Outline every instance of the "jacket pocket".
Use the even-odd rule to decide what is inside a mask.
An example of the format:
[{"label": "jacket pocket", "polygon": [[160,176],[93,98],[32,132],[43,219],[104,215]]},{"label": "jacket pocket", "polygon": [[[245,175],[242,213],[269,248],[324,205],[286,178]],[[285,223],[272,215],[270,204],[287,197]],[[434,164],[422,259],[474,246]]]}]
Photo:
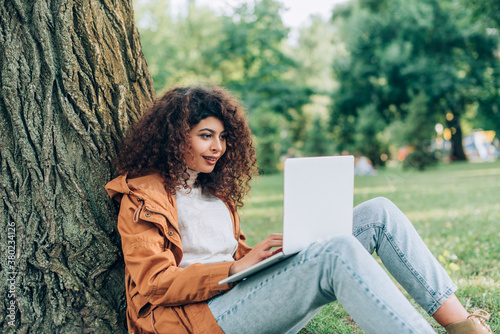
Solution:
[{"label": "jacket pocket", "polygon": [[137,292],[132,295],[131,300],[134,310],[136,313],[138,318],[144,318],[149,316],[153,307],[152,308],[152,304],[148,302],[147,298],[146,298],[139,294],[139,292]]}]

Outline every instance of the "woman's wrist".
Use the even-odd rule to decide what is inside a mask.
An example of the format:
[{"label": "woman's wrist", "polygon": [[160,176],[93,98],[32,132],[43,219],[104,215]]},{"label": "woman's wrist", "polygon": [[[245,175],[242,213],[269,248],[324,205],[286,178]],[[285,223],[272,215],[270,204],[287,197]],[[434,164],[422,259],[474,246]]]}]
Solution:
[{"label": "woman's wrist", "polygon": [[236,261],[230,266],[229,271],[229,276],[233,275],[234,274],[235,274],[234,268],[236,263]]},{"label": "woman's wrist", "polygon": [[229,276],[233,275],[241,271],[240,265],[239,261],[236,261],[230,266],[229,271]]}]

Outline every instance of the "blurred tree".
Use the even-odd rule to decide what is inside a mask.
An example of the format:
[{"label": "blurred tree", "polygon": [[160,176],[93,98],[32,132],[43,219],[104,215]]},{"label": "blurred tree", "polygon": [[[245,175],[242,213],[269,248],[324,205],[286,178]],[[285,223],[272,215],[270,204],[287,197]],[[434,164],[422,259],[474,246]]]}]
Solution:
[{"label": "blurred tree", "polygon": [[309,87],[313,89],[315,94],[327,95],[330,96],[336,84],[332,71],[332,64],[338,44],[335,28],[331,22],[318,15],[312,15],[308,24],[299,28],[299,36],[295,45],[293,45],[290,51],[290,55],[297,64],[295,73],[296,79],[301,81]]},{"label": "blurred tree", "polygon": [[[360,0],[342,6],[334,12],[333,19],[339,26],[345,48],[343,57],[337,58],[334,64],[334,72],[339,82],[339,88],[333,96],[332,123],[335,133],[345,146],[356,145],[356,124],[362,115],[361,110],[367,105],[374,105],[379,116],[387,125],[397,120],[405,122],[409,113],[408,106],[414,96],[424,93],[427,98],[427,108],[430,115],[439,114],[451,130],[452,158],[458,160],[466,159],[463,149],[460,119],[466,107],[478,100],[473,91],[490,89],[482,80],[496,61],[494,52],[498,44],[496,39],[491,37],[483,27],[473,24],[471,12],[456,5],[455,1],[417,0],[388,0],[382,1]],[[427,117],[428,122],[436,122],[436,117]],[[362,150],[365,155],[375,154]],[[381,140],[376,135],[374,140]]]},{"label": "blurred tree", "polygon": [[392,123],[389,128],[392,135],[398,143],[413,148],[403,162],[403,167],[413,167],[422,170],[427,166],[436,163],[437,160],[432,148],[432,139],[435,132],[435,126],[438,116],[429,111],[428,106],[428,99],[424,92],[420,92],[417,96],[411,96],[411,100],[408,106],[408,113],[405,120],[397,120]]},{"label": "blurred tree", "polygon": [[112,177],[111,161],[126,127],[137,118],[154,96],[153,86],[142,52],[129,1],[103,1],[27,0],[21,1],[1,0],[0,5],[0,81],[2,85],[0,97],[0,197],[0,221],[2,232],[0,236],[2,279],[0,285],[0,331],[4,333],[126,333],[125,318],[124,272],[120,241],[116,228],[116,209],[103,187]]},{"label": "blurred tree", "polygon": [[[301,108],[308,102],[311,91],[304,82],[293,76],[292,71],[299,65],[286,53],[286,45],[289,29],[283,25],[281,18],[282,4],[274,0],[262,0],[251,3],[245,2],[231,10],[230,15],[215,12],[207,7],[198,7],[195,1],[189,1],[186,13],[173,14],[168,2],[161,0],[136,0],[138,24],[141,29],[144,50],[158,91],[168,86],[208,80],[222,84],[230,89],[240,97],[251,114],[257,113],[256,117],[250,117],[250,126],[255,133],[274,131],[273,136],[256,136],[256,142],[259,164],[262,171],[275,171],[280,155],[287,151],[289,147],[304,138],[304,131],[302,125],[306,119]],[[258,129],[265,124],[275,124],[265,121],[264,113],[278,114],[283,119],[282,128]],[[271,144],[266,142],[274,137],[278,142]],[[268,119],[276,119],[271,114]],[[285,141],[278,138],[287,137]],[[258,143],[264,139],[266,143]]]},{"label": "blurred tree", "polygon": [[186,11],[174,13],[169,0],[135,0],[135,4],[138,26],[141,33],[141,41],[154,82],[156,91],[161,92],[174,85],[190,84],[194,82],[208,80],[215,82],[221,81],[221,76],[214,62],[222,31],[222,20],[221,16],[208,7],[198,6],[193,0],[186,2]]},{"label": "blurred tree", "polygon": [[354,151],[350,153],[361,153],[367,157],[373,162],[380,165],[384,163],[381,157],[381,152],[386,152],[388,143],[379,138],[380,135],[387,125],[385,120],[380,117],[375,104],[369,104],[360,108],[357,120],[354,126],[354,145],[349,148]]},{"label": "blurred tree", "polygon": [[468,10],[472,9],[475,15],[488,26],[500,28],[500,2],[497,0],[461,0],[464,10]]},{"label": "blurred tree", "polygon": [[322,156],[331,155],[335,153],[336,147],[328,131],[326,122],[320,117],[314,117],[310,126],[310,127],[306,133],[303,150],[302,151],[304,155],[309,156]]},{"label": "blurred tree", "polygon": [[278,171],[278,166],[283,149],[283,147],[289,147],[286,142],[286,138],[281,138],[282,134],[286,134],[287,127],[287,123],[283,116],[279,114],[271,112],[265,109],[258,109],[250,114],[249,121],[253,128],[254,142],[258,156],[258,161],[261,174],[270,174]]},{"label": "blurred tree", "polygon": [[[304,139],[303,124],[305,119],[301,108],[307,103],[312,92],[304,83],[293,79],[291,73],[298,65],[285,51],[289,29],[284,26],[280,14],[283,4],[274,0],[260,0],[251,4],[245,3],[235,9],[234,15],[225,17],[222,37],[216,51],[212,53],[215,57],[215,68],[221,72],[221,78],[223,83],[239,95],[249,110],[249,114],[258,113],[258,117],[250,117],[250,125],[254,133],[266,132],[266,138],[256,135],[257,153],[261,170],[269,172],[276,170],[280,155],[286,152],[290,147],[286,142],[293,143]],[[274,116],[264,117],[265,113],[275,113],[281,115],[286,125],[281,127],[271,127],[267,129],[261,129]],[[268,142],[270,138],[275,138],[276,142],[272,144]],[[289,138],[284,142],[279,139],[285,137]]]},{"label": "blurred tree", "polygon": [[292,123],[295,125],[296,141],[294,145],[293,154],[307,156],[318,156],[336,154],[336,145],[327,126],[329,117],[328,106],[331,102],[331,95],[336,85],[332,72],[332,64],[338,43],[336,37],[335,28],[330,21],[324,19],[318,15],[314,15],[309,18],[309,22],[300,28],[297,40],[292,42],[287,52],[297,65],[291,72],[294,81],[299,82],[311,89],[312,93],[310,103],[303,107],[302,121]]},{"label": "blurred tree", "polygon": [[[469,121],[478,128],[482,128],[486,130],[494,130],[500,134],[500,49],[497,48],[496,55],[497,61],[492,63],[484,74],[476,79],[487,89],[472,89],[470,93],[475,95],[477,103],[470,114]],[[494,0],[461,0],[464,10],[472,11],[476,24],[481,25],[491,37],[497,40],[497,45],[500,44],[500,1]]]},{"label": "blurred tree", "polygon": [[235,9],[235,15],[224,18],[223,36],[218,47],[216,66],[222,73],[222,82],[239,92],[250,110],[264,102],[269,106],[270,110],[290,118],[289,111],[292,107],[298,111],[302,105],[308,101],[309,92],[304,85],[291,80],[290,72],[299,65],[285,52],[289,28],[284,26],[280,15],[282,4],[274,0],[263,0],[254,2],[252,6],[246,3]]}]

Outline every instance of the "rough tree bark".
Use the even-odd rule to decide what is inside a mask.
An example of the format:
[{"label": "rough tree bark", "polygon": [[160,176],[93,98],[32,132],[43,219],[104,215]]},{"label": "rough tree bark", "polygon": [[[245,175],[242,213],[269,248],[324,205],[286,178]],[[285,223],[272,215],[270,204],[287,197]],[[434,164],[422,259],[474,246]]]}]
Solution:
[{"label": "rough tree bark", "polygon": [[126,333],[124,320],[125,310],[123,271],[119,237],[116,230],[116,208],[102,187],[113,177],[111,162],[126,126],[136,119],[154,96],[152,80],[142,53],[138,33],[134,24],[131,0],[0,0],[0,220],[1,227],[0,236],[0,333]]}]

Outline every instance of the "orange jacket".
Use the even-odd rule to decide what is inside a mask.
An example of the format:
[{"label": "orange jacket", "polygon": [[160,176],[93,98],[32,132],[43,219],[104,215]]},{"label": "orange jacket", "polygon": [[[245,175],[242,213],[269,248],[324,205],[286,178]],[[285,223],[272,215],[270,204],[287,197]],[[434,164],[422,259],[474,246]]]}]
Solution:
[{"label": "orange jacket", "polygon": [[[120,203],[120,210],[118,218],[118,230],[120,234],[125,264],[125,277],[127,308],[127,320],[129,333],[205,333],[209,334],[222,333],[206,303],[208,299],[225,292],[231,288],[233,284],[219,285],[219,281],[227,277],[232,262],[209,264],[194,264],[184,269],[177,267],[183,257],[181,238],[179,231],[175,198],[165,186],[165,179],[158,173],[129,179],[124,174],[111,181],[105,187],[109,195]],[[240,259],[252,249],[244,244],[245,237],[240,231],[239,218],[233,203],[226,203],[232,217],[235,237],[239,244],[234,259]]]}]

